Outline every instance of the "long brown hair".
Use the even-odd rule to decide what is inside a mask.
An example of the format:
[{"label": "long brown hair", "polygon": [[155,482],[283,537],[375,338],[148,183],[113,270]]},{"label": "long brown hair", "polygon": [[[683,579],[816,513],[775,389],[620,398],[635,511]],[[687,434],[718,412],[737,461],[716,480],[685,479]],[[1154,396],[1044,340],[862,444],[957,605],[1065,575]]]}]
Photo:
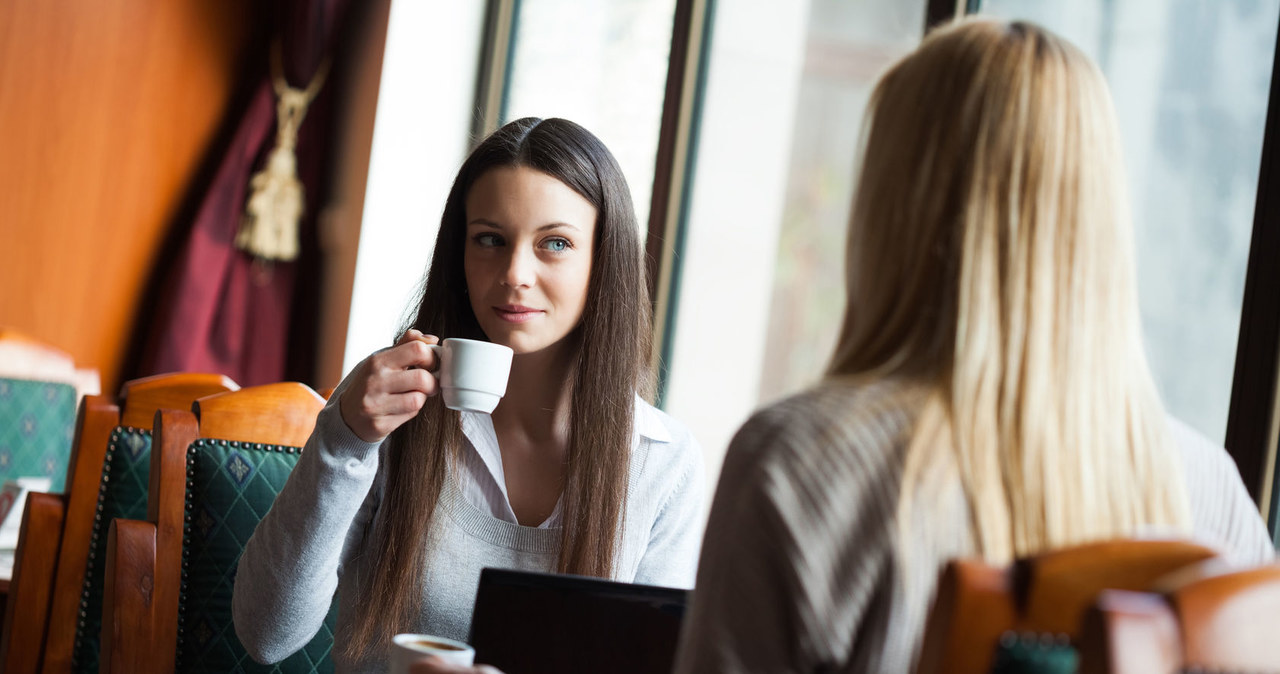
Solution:
[{"label": "long brown hair", "polygon": [[[463,260],[467,196],[476,179],[493,168],[518,166],[533,169],[555,177],[594,205],[598,212],[586,306],[580,323],[570,336],[577,348],[576,367],[572,373],[566,480],[563,496],[558,572],[607,577],[612,574],[625,503],[636,394],[651,395],[647,364],[650,335],[650,308],[637,221],[626,181],[615,159],[602,142],[583,127],[563,119],[524,118],[508,123],[479,144],[463,164],[448,196],[417,312],[409,326],[436,336],[486,339],[467,300]],[[427,537],[449,466],[458,459],[463,440],[458,412],[447,409],[437,395],[412,419],[387,438],[386,490],[381,506],[381,524],[371,531],[372,574],[359,585],[369,601],[360,602],[346,646],[347,655],[359,658],[408,625],[420,613]]]},{"label": "long brown hair", "polygon": [[1129,534],[1142,525],[1188,526],[1190,518],[1180,464],[1144,355],[1133,265],[1133,247],[1117,128],[1105,80],[1091,61],[1070,43],[1033,24],[970,19],[939,29],[881,79],[874,93],[847,252],[848,308],[830,375],[894,378],[916,383],[926,400],[907,448],[899,521],[917,498],[929,509],[930,480],[959,477],[968,498],[978,548],[988,559],[1007,559],[1078,542]]}]

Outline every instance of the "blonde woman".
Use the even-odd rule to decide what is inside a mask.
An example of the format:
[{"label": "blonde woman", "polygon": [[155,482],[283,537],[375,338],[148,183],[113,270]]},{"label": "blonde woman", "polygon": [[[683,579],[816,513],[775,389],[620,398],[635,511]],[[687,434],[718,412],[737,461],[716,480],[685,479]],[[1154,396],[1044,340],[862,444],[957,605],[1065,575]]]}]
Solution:
[{"label": "blonde woman", "polygon": [[1152,531],[1178,532],[1211,542],[1239,561],[1263,561],[1275,551],[1227,453],[1163,413],[1143,353],[1118,136],[1107,88],[1097,68],[1079,50],[1039,26],[970,19],[937,31],[883,77],[875,91],[847,250],[847,309],[834,359],[822,385],[756,413],[738,433],[729,449],[704,540],[694,600],[683,641],[677,672],[904,672],[913,666],[938,571],[947,558],[975,555],[999,561],[1075,543]]}]

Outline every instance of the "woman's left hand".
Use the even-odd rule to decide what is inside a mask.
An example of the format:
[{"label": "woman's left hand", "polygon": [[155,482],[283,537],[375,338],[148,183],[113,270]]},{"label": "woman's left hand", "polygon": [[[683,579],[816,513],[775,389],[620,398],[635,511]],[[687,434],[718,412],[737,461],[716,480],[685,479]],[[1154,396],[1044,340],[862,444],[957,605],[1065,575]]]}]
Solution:
[{"label": "woman's left hand", "polygon": [[499,669],[486,665],[480,665],[472,666],[447,664],[437,657],[430,657],[414,662],[410,667],[410,674],[503,674]]}]

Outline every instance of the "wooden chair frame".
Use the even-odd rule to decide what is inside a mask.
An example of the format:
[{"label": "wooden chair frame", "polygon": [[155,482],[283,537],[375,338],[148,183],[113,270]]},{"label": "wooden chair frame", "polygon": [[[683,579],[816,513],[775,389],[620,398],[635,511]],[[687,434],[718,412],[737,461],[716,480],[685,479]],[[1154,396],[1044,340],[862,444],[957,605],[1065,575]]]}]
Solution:
[{"label": "wooden chair frame", "polygon": [[917,674],[952,673],[984,673],[990,670],[1001,635],[1007,631],[1064,634],[1074,639],[1080,635],[1082,617],[1103,589],[1144,590],[1166,575],[1213,557],[1215,551],[1189,542],[1169,540],[1121,540],[1096,543],[1049,552],[1002,567],[971,560],[950,561],[943,571],[927,625]]},{"label": "wooden chair frame", "polygon": [[66,500],[63,495],[32,492],[27,495],[27,502],[22,515],[17,549],[20,553],[15,558],[12,583],[6,600],[3,636],[0,640],[0,671],[18,674],[38,671],[53,584],[53,569],[56,561],[66,509]]},{"label": "wooden chair frame", "polygon": [[289,382],[247,388],[202,398],[192,403],[192,412],[160,410],[155,415],[147,522],[116,519],[110,527],[106,572],[108,581],[103,600],[103,672],[145,672],[168,673],[175,670],[178,625],[187,448],[200,437],[302,447],[311,433],[324,399],[304,384]]},{"label": "wooden chair frame", "polygon": [[[120,405],[107,396],[85,395],[78,412],[64,495],[39,494],[28,502],[37,509],[32,518],[40,527],[28,532],[19,544],[9,602],[5,618],[5,637],[0,645],[0,669],[9,672],[45,672],[61,674],[70,671],[78,618],[105,455],[112,433],[117,426],[149,427],[152,414],[161,407],[187,408],[197,397],[239,388],[233,381],[221,375],[186,373],[154,376],[127,382],[122,389]],[[15,606],[23,607],[20,622]]]},{"label": "wooden chair frame", "polygon": [[1195,573],[1155,592],[1105,591],[1085,616],[1080,671],[1086,674],[1139,674],[1144,672],[1192,670],[1211,671],[1280,671],[1280,653],[1274,641],[1280,634],[1280,563],[1247,569],[1227,569],[1220,565],[1205,565]]}]

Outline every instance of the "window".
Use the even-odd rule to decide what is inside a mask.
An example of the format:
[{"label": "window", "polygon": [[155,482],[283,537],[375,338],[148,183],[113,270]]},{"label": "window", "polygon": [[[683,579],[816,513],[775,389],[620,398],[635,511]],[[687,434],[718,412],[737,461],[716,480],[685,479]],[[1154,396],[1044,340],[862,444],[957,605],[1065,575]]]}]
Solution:
[{"label": "window", "polygon": [[667,73],[675,0],[613,0],[586,3],[575,0],[526,0],[517,4],[509,77],[501,118],[503,123],[526,116],[566,118],[584,126],[600,138],[616,156],[627,179],[642,229],[647,222]]},{"label": "window", "polygon": [[1007,18],[1026,18],[1058,32],[1092,56],[1109,80],[1121,127],[1135,228],[1142,320],[1152,369],[1168,410],[1219,443],[1224,439],[1230,402],[1244,281],[1251,238],[1280,0],[1080,0],[1050,3],[1040,0],[985,0],[982,12]]},{"label": "window", "polygon": [[685,244],[679,259],[681,270],[665,404],[669,412],[689,425],[704,447],[712,476],[733,433],[754,408],[816,381],[827,364],[843,309],[843,250],[864,108],[878,75],[919,41],[924,25],[924,3],[816,1],[809,3],[717,3],[713,17],[711,51]]}]

